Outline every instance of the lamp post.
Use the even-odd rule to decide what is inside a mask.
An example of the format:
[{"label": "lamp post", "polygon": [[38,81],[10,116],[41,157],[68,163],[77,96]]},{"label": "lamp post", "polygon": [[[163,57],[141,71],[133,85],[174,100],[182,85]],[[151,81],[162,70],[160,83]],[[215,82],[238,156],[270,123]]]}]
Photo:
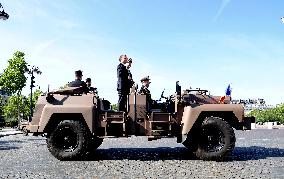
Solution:
[{"label": "lamp post", "polygon": [[0,11],[0,19],[5,20],[7,20],[9,17],[9,15],[5,12],[3,7],[1,3],[0,4],[0,9],[2,9],[2,11]]},{"label": "lamp post", "polygon": [[32,96],[33,90],[32,90],[35,85],[34,86],[35,80],[34,82],[35,77],[34,74],[39,74],[39,75],[43,72],[41,72],[38,67],[34,66],[31,67],[33,68],[28,69],[28,73],[31,77],[31,81],[30,88],[31,92],[30,97],[30,110],[29,123],[32,119],[33,113],[33,103]]}]

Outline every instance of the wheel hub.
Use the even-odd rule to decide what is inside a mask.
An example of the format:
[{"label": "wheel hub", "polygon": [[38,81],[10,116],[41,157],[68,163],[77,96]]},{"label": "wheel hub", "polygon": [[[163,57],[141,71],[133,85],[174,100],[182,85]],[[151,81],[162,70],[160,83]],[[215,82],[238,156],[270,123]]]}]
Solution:
[{"label": "wheel hub", "polygon": [[202,148],[204,150],[208,152],[215,152],[219,151],[223,148],[225,144],[224,140],[224,136],[223,132],[218,129],[218,128],[210,126],[206,126],[208,127],[202,129],[202,132],[200,138],[201,140],[200,145]]},{"label": "wheel hub", "polygon": [[78,144],[78,136],[76,132],[70,128],[68,127],[64,127],[55,132],[54,137],[56,139],[55,142],[55,146],[60,149],[69,151],[73,151],[77,148]]}]

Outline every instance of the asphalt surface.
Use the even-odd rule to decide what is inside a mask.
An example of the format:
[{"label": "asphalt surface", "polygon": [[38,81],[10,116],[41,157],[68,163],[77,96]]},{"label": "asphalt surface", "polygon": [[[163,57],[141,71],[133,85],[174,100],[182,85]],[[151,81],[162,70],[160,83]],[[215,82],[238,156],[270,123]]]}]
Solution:
[{"label": "asphalt surface", "polygon": [[164,139],[148,142],[146,138],[142,137],[138,137],[114,139],[106,139],[97,151],[88,160],[82,161],[59,161],[50,154],[47,149],[44,137],[38,137],[18,135],[4,137],[0,138],[0,178],[284,178],[284,129],[276,129],[272,130],[264,129],[259,129],[250,131],[235,131],[237,140],[235,149],[225,162],[206,161],[198,160],[188,153],[186,149],[181,144],[177,144],[175,139]]}]

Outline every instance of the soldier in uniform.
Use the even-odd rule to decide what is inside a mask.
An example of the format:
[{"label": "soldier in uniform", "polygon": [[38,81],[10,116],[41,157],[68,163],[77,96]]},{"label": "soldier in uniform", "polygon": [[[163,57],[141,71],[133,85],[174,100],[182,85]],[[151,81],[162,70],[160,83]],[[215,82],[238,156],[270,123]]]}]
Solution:
[{"label": "soldier in uniform", "polygon": [[83,77],[82,72],[81,70],[77,70],[79,71],[75,71],[75,80],[69,83],[68,86],[69,87],[83,87],[83,92],[87,92],[87,86],[85,82],[83,81],[82,80],[82,75]]},{"label": "soldier in uniform", "polygon": [[86,78],[86,84],[89,92],[91,93],[98,94],[97,88],[92,87],[91,84],[91,78]]},{"label": "soldier in uniform", "polygon": [[126,67],[126,63],[128,62],[128,59],[126,55],[121,55],[119,58],[119,62],[120,62],[118,66],[117,67],[117,76],[118,80],[117,83],[117,89],[119,98],[118,103],[118,110],[127,112],[126,111],[127,96],[129,93],[129,86],[128,71]]},{"label": "soldier in uniform", "polygon": [[142,94],[146,95],[147,105],[147,111],[151,111],[150,110],[152,107],[153,99],[152,101],[150,90],[148,89],[151,82],[150,83],[150,79],[148,75],[147,77],[142,78],[141,81],[142,85],[140,90],[139,91],[140,94]]}]

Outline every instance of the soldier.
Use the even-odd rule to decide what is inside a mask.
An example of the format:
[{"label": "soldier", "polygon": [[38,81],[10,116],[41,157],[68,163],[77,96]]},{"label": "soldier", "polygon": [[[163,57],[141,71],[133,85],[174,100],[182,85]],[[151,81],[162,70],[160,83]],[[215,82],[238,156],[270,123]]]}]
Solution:
[{"label": "soldier", "polygon": [[86,83],[83,81],[82,80],[82,75],[83,77],[82,72],[81,70],[77,70],[79,71],[75,71],[75,81],[70,82],[68,85],[68,87],[81,87],[79,86],[83,87],[86,87]]},{"label": "soldier", "polygon": [[129,84],[128,75],[128,71],[125,65],[128,61],[128,59],[126,55],[121,55],[119,58],[120,63],[119,64],[117,67],[117,79],[118,77],[117,85],[117,89],[119,98],[118,103],[118,110],[121,111],[125,111],[126,113],[126,108],[127,96],[129,93],[129,88],[128,90]]},{"label": "soldier", "polygon": [[129,69],[131,68],[132,64],[132,60],[130,57],[126,65],[126,67],[128,71],[128,82],[129,80],[128,85],[129,83],[128,89],[129,89],[133,86],[134,82],[133,80],[131,71]]},{"label": "soldier", "polygon": [[148,75],[147,77],[142,78],[141,81],[142,85],[140,90],[139,93],[142,94],[146,95],[147,105],[147,111],[151,111],[150,110],[152,107],[153,99],[152,101],[150,90],[148,89],[151,82],[150,83],[150,79]]},{"label": "soldier", "polygon": [[89,92],[91,93],[98,94],[97,88],[92,87],[91,84],[91,78],[86,78],[86,84]]}]

